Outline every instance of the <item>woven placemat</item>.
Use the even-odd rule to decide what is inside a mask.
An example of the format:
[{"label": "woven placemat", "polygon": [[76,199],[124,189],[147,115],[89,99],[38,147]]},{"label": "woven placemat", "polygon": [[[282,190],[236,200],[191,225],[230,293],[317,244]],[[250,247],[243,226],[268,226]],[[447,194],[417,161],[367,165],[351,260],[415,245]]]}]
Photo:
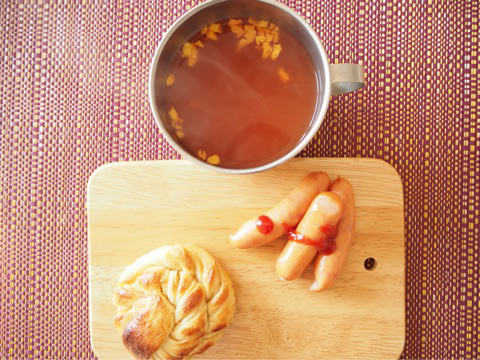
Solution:
[{"label": "woven placemat", "polygon": [[[177,154],[162,138],[153,120],[147,98],[147,80],[150,61],[163,32],[197,1],[83,1],[62,3],[45,1],[5,1],[0,4],[0,105],[1,224],[0,261],[0,358],[95,358],[89,343],[86,193],[87,179],[97,167],[111,161],[178,158]],[[479,358],[479,200],[479,63],[479,4],[475,1],[382,1],[305,0],[285,2],[306,18],[318,33],[332,62],[360,62],[366,67],[367,86],[359,92],[334,98],[320,131],[301,156],[351,156],[381,158],[393,165],[401,175],[405,191],[407,302],[405,358]]]}]

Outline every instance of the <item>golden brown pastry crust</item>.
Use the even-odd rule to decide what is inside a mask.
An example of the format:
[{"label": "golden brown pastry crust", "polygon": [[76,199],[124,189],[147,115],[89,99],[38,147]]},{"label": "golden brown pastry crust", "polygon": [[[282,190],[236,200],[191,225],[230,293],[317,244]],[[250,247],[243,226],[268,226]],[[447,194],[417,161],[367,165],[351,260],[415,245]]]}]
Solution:
[{"label": "golden brown pastry crust", "polygon": [[143,256],[124,270],[120,277],[115,292],[113,302],[118,309],[114,322],[127,349],[138,359],[177,359],[201,353],[214,344],[233,317],[235,305],[234,289],[228,273],[210,254],[198,247],[191,245],[163,246]]}]

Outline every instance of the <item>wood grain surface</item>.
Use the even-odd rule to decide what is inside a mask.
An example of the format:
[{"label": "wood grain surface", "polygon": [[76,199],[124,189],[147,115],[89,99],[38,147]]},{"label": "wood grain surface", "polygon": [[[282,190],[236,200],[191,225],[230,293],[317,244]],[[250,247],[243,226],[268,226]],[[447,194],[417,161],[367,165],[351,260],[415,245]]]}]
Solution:
[{"label": "wood grain surface", "polygon": [[[235,285],[237,305],[233,321],[217,344],[197,358],[222,359],[348,359],[379,359],[398,358],[403,350],[405,334],[404,261],[404,220],[402,183],[396,171],[385,162],[373,159],[319,158],[313,159],[294,159],[275,169],[253,175],[231,175],[215,173],[184,161],[129,162],[104,165],[91,176],[88,191],[90,281],[90,311],[91,341],[96,355],[101,359],[130,359],[113,324],[115,309],[112,303],[113,292],[118,278],[123,269],[143,254],[163,245],[179,243],[193,243],[206,249],[229,270]],[[281,281],[275,273],[275,261],[286,239],[252,250],[237,250],[230,245],[228,237],[247,219],[261,214],[281,200],[303,176],[312,171],[326,171],[334,178],[339,174],[351,182],[355,190],[357,211],[357,226],[354,243],[345,268],[332,289],[322,293],[309,292],[312,275],[311,266],[302,277],[292,282]],[[377,266],[369,271],[364,268],[364,260],[370,257],[377,259]]]}]

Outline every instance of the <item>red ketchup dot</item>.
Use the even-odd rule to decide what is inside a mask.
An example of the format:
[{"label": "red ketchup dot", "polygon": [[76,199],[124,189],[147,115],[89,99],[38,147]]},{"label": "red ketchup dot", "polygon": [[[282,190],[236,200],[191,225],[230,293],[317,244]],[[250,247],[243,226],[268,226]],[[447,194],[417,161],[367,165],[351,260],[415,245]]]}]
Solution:
[{"label": "red ketchup dot", "polygon": [[273,223],[272,219],[267,216],[263,215],[262,215],[257,218],[256,223],[256,227],[257,229],[260,233],[265,235],[270,233],[273,229],[274,224]]},{"label": "red ketchup dot", "polygon": [[321,226],[320,229],[322,231],[326,238],[335,238],[337,235],[337,228],[335,225],[327,224],[328,225]]},{"label": "red ketchup dot", "polygon": [[323,255],[330,255],[335,251],[336,247],[336,243],[334,238],[326,238],[322,240],[320,244],[316,246],[319,253]]}]

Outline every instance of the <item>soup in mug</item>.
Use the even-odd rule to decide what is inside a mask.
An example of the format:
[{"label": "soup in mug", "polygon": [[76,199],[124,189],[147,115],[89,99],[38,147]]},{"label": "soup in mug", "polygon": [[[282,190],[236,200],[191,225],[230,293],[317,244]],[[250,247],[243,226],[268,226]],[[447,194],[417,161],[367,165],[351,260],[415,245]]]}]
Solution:
[{"label": "soup in mug", "polygon": [[290,32],[266,21],[247,18],[227,20],[211,24],[192,36],[183,46],[171,63],[166,80],[163,101],[168,114],[172,135],[192,154],[202,160],[221,167],[238,169],[256,167],[269,163],[285,155],[297,145],[307,131],[315,111],[317,87],[314,65],[308,53],[300,41]]}]

